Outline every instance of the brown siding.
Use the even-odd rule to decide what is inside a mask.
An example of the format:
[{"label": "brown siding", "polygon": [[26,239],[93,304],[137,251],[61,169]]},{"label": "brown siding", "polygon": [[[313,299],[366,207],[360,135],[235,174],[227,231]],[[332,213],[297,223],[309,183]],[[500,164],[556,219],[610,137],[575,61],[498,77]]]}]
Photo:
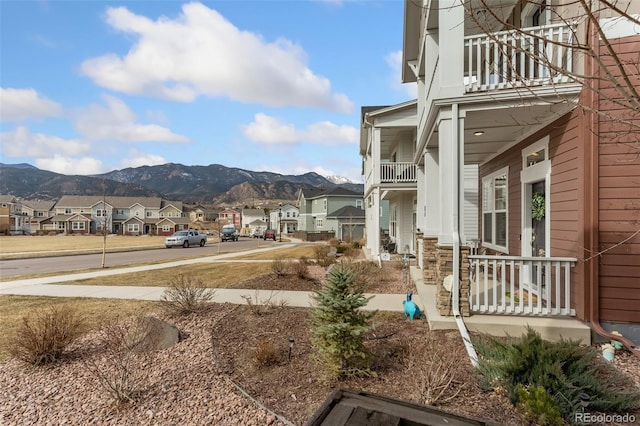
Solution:
[{"label": "brown siding", "polygon": [[[610,97],[621,99],[620,93],[604,80],[601,84],[599,110],[605,113],[599,116],[599,134],[598,172],[599,200],[598,209],[600,250],[607,250],[599,259],[599,285],[600,319],[603,321],[640,323],[640,235],[631,238],[640,228],[640,132],[637,127],[621,122],[621,120],[636,123],[640,123],[640,113],[629,108],[625,109],[606,98]],[[640,37],[629,37],[614,41],[614,46],[623,61],[628,59],[630,63],[636,63]],[[636,88],[640,86],[640,77],[636,74],[634,83]]]},{"label": "brown siding", "polygon": [[[582,155],[579,148],[582,124],[582,111],[575,110],[525,140],[496,159],[480,166],[479,174],[481,178],[507,165],[509,166],[509,255],[521,255],[521,190],[520,173],[522,169],[521,150],[546,136],[550,135],[549,152],[552,169],[550,203],[551,213],[550,234],[551,257],[581,257],[583,244],[582,233],[583,226],[581,196],[580,192]],[[584,319],[586,314],[584,269],[579,261],[577,267],[572,269],[572,298],[578,317]]]}]

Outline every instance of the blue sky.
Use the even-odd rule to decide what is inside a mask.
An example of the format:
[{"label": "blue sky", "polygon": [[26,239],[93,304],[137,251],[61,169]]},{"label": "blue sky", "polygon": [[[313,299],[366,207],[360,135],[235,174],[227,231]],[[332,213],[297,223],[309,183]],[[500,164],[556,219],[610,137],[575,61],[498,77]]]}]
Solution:
[{"label": "blue sky", "polygon": [[161,1],[0,1],[0,88],[0,162],[12,164],[26,162],[43,169],[66,174],[96,174],[125,168],[174,162],[189,165],[219,164],[251,170],[298,174],[314,171],[321,174],[342,176],[361,183],[361,161],[358,151],[360,106],[396,104],[414,98],[415,85],[400,85],[403,4],[401,0],[375,1],[230,1],[197,2]]}]

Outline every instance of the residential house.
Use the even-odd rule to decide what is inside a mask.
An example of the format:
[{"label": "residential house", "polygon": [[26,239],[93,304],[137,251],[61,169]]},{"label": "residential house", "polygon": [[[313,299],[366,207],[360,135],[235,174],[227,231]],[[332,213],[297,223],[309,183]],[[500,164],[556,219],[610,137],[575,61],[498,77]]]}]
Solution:
[{"label": "residential house", "polygon": [[217,221],[220,210],[213,207],[200,204],[193,205],[183,205],[184,212],[188,214],[189,218],[192,223],[201,222],[213,222]]},{"label": "residential house", "polygon": [[242,230],[246,229],[245,233],[248,235],[250,231],[254,230],[258,227],[263,230],[266,229],[268,217],[264,209],[254,208],[243,208],[241,214],[241,218]]},{"label": "residential house", "polygon": [[330,226],[337,231],[335,237],[341,240],[349,242],[362,240],[364,238],[365,222],[365,210],[362,208],[349,205],[340,208],[337,210],[327,215],[327,226]]},{"label": "residential house", "polygon": [[295,233],[298,229],[298,225],[299,209],[295,206],[287,203],[285,204],[281,204],[276,208],[270,209],[269,220],[270,225],[275,231],[287,234]]},{"label": "residential house", "polygon": [[14,197],[10,195],[0,195],[0,234],[5,234],[5,235],[25,232],[24,225],[25,227],[25,216],[22,210],[22,204]]},{"label": "residential house", "polygon": [[[640,239],[638,228],[640,197],[640,157],[637,145],[640,133],[631,123],[639,121],[638,109],[620,108],[620,85],[612,84],[604,70],[612,57],[600,63],[571,47],[588,35],[587,45],[597,52],[610,47],[631,62],[638,57],[640,42],[638,26],[625,19],[617,19],[613,10],[600,11],[603,35],[588,34],[582,20],[574,19],[577,6],[568,0],[524,1],[504,0],[491,6],[491,12],[478,7],[479,1],[460,2],[427,0],[420,2],[405,0],[401,81],[417,85],[416,131],[413,152],[416,180],[415,234],[425,283],[436,285],[436,303],[441,313],[448,314],[459,307],[463,314],[496,314],[576,317],[601,335],[612,329],[631,334],[640,322]],[[465,165],[477,165],[480,202],[477,211],[480,241],[476,248],[465,241],[464,194]],[[619,10],[640,13],[640,3],[626,0]],[[640,87],[638,74],[631,74],[630,88]],[[595,76],[583,85],[580,76]],[[413,214],[402,203],[403,216]],[[507,22],[514,30],[504,30]]]},{"label": "residential house", "polygon": [[[366,211],[366,238],[365,249],[371,256],[376,257],[383,251],[397,252],[415,255],[417,248],[416,234],[423,231],[417,225],[418,193],[423,194],[428,183],[416,158],[416,119],[417,101],[410,101],[398,105],[381,107],[362,107],[362,116],[360,146],[360,154],[363,158],[364,192]],[[464,165],[464,210],[465,234],[462,241],[476,242],[478,238],[478,222],[477,211],[478,199],[477,176],[478,170],[477,165]],[[429,199],[422,202],[423,212],[425,203],[438,203],[437,199]]]},{"label": "residential house", "polygon": [[169,235],[175,231],[188,228],[189,218],[182,215],[182,202],[164,200],[158,197],[76,196],[62,196],[54,206],[54,215],[42,222],[43,229],[54,230],[58,232],[73,233],[89,233],[102,232],[104,228],[110,233],[118,233],[126,235],[145,235],[152,234]]},{"label": "residential house", "polygon": [[315,233],[319,232],[330,233],[335,236],[340,232],[341,223],[336,219],[335,212],[346,206],[352,206],[363,209],[363,194],[358,193],[341,187],[335,187],[331,189],[303,189],[299,191],[298,196],[299,213],[298,224],[298,230],[308,233]]},{"label": "residential house", "polygon": [[54,208],[56,201],[29,200],[24,200],[22,203],[22,211],[25,216],[25,230],[29,233],[37,233],[43,231],[43,222],[47,220],[50,217],[54,215]]},{"label": "residential house", "polygon": [[231,208],[224,208],[218,215],[218,219],[221,223],[225,223],[234,224],[238,230],[242,225],[242,217],[241,212],[235,209]]}]

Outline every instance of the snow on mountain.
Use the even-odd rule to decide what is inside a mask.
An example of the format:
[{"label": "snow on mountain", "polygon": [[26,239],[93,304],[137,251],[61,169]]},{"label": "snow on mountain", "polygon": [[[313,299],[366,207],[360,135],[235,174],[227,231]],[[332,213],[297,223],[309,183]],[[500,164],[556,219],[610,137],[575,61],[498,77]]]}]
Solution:
[{"label": "snow on mountain", "polygon": [[337,176],[325,176],[325,178],[335,184],[341,185],[342,184],[355,183],[345,177]]}]

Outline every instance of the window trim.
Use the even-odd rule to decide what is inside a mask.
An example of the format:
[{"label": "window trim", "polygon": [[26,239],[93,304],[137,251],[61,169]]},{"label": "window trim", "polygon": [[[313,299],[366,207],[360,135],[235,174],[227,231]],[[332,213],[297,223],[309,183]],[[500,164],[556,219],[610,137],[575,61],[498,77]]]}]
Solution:
[{"label": "window trim", "polygon": [[[505,253],[509,253],[509,165],[482,178],[481,216],[482,232],[481,236],[482,240],[482,246],[494,250]],[[506,175],[506,185],[505,202],[506,208],[504,209],[505,217],[505,246],[501,246],[495,243],[496,239],[496,213],[503,210],[497,211],[495,207],[495,179],[501,175]],[[492,234],[490,242],[485,241],[485,225],[484,218],[486,213],[491,213],[492,217],[491,226],[492,224]],[[491,211],[485,211],[485,189],[487,182],[491,184],[492,189],[488,203],[491,207]]]}]

